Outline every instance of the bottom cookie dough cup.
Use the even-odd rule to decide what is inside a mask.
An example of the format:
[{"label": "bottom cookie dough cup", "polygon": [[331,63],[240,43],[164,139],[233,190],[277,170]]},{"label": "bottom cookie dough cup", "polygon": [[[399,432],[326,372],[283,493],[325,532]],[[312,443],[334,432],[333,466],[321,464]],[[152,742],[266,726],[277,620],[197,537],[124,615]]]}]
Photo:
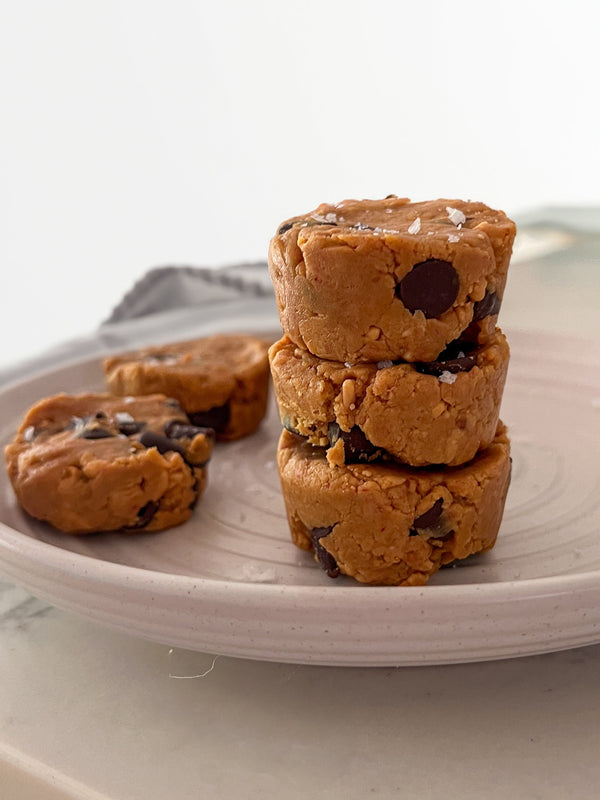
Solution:
[{"label": "bottom cookie dough cup", "polygon": [[509,361],[509,346],[501,330],[497,328],[487,344],[480,346],[457,342],[447,349],[436,362],[411,364],[406,362],[351,365],[317,358],[284,337],[270,348],[269,355],[274,388],[282,423],[287,429],[307,438],[312,445],[329,447],[328,458],[331,464],[366,462],[388,456],[415,467],[437,464],[456,466],[470,461],[480,449],[487,447],[495,437]]},{"label": "bottom cookie dough cup", "polygon": [[63,395],[43,399],[27,412],[13,442],[5,448],[7,472],[19,503],[28,514],[66,533],[75,534],[120,530],[130,533],[161,530],[187,521],[206,484],[208,463],[214,445],[214,432],[191,425],[176,402],[161,395],[123,399],[104,394]]},{"label": "bottom cookie dough cup", "polygon": [[316,560],[331,578],[343,573],[363,583],[378,585],[422,585],[442,566],[492,548],[496,541],[510,480],[511,465],[509,440],[504,425],[500,422],[494,442],[466,465],[450,468],[412,468],[396,464],[358,464],[330,467],[322,449],[314,447],[285,429],[281,434],[277,454],[279,473],[292,539],[299,548],[314,552]]},{"label": "bottom cookie dough cup", "polygon": [[103,364],[110,392],[119,396],[161,393],[176,399],[194,424],[213,428],[220,441],[232,441],[249,435],[257,429],[266,412],[269,385],[268,344],[258,337],[240,334],[217,334],[208,337],[152,347],[105,358]]}]

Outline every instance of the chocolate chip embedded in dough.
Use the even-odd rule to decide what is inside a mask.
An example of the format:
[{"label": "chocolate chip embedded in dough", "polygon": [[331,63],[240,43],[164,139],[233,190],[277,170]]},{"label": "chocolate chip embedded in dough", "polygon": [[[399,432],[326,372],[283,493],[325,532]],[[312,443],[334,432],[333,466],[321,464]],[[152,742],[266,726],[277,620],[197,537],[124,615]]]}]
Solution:
[{"label": "chocolate chip embedded in dough", "polygon": [[371,461],[382,455],[383,451],[372,444],[359,426],[353,426],[350,431],[343,431],[340,427],[338,423],[333,422],[328,424],[328,438],[331,446],[335,445],[338,440],[342,439],[344,446],[345,463],[354,463],[364,461]]},{"label": "chocolate chip embedded in dough", "polygon": [[320,539],[330,534],[334,526],[328,526],[330,527],[314,528],[310,530],[310,535],[316,557],[320,566],[330,578],[335,578],[339,576],[340,570],[335,559],[323,546],[320,542]]},{"label": "chocolate chip embedded in dough", "polygon": [[191,423],[196,426],[213,428],[218,433],[223,432],[229,422],[230,416],[230,411],[229,402],[221,406],[217,406],[207,410],[194,412],[188,414]]},{"label": "chocolate chip embedded in dough", "polygon": [[454,532],[451,524],[443,515],[443,498],[438,498],[430,509],[415,519],[408,536],[420,535],[426,538],[437,539],[442,539],[447,537]]},{"label": "chocolate chip embedded in dough", "polygon": [[215,432],[213,428],[193,425],[176,420],[171,420],[164,425],[164,431],[166,436],[171,439],[180,439],[185,438],[192,439],[199,434],[203,434],[209,438],[215,439]]},{"label": "chocolate chip embedded in dough", "polygon": [[186,456],[186,452],[184,448],[175,441],[166,436],[162,435],[151,430],[145,430],[139,438],[139,442],[146,448],[156,447],[159,452],[164,455],[168,452],[178,452],[185,460]]},{"label": "chocolate chip embedded in dough", "polygon": [[107,430],[103,428],[97,427],[92,428],[84,428],[78,437],[88,440],[97,440],[102,439],[111,438],[115,435]]},{"label": "chocolate chip embedded in dough", "polygon": [[296,223],[296,221],[291,221],[293,222],[284,223],[278,230],[278,235],[280,235],[286,232],[292,228]]},{"label": "chocolate chip embedded in dough", "polygon": [[128,421],[122,422],[118,424],[118,429],[120,433],[126,436],[131,436],[136,434],[140,432],[145,427],[146,423],[133,420],[134,421]]},{"label": "chocolate chip embedded in dough", "polygon": [[439,497],[435,502],[430,509],[415,519],[413,523],[413,528],[419,529],[428,528],[435,524],[441,516],[443,508],[443,498]]},{"label": "chocolate chip embedded in dough", "polygon": [[291,421],[288,416],[284,416],[282,420],[282,426],[288,431],[296,435],[300,435],[298,430],[293,426]]},{"label": "chocolate chip embedded in dough", "polygon": [[486,317],[498,314],[501,306],[501,300],[495,292],[486,291],[484,298],[474,304],[472,321],[480,321]]},{"label": "chocolate chip embedded in dough", "polygon": [[445,350],[439,355],[437,360],[432,362],[420,362],[415,364],[415,368],[418,372],[439,377],[444,372],[449,372],[455,374],[462,372],[468,372],[476,365],[477,361],[476,353],[468,352],[472,346],[464,342],[455,341],[449,344]]},{"label": "chocolate chip embedded in dough", "polygon": [[413,313],[418,310],[422,311],[426,318],[433,318],[438,317],[446,311],[451,308],[458,294],[459,286],[459,276],[450,262],[434,259],[430,259],[415,265],[412,269],[398,284],[396,288],[396,295],[402,302],[407,309]]},{"label": "chocolate chip embedded in dough", "polygon": [[127,527],[130,529],[137,529],[146,527],[150,523],[159,507],[158,503],[154,501],[148,501],[138,512],[138,521],[133,525]]}]

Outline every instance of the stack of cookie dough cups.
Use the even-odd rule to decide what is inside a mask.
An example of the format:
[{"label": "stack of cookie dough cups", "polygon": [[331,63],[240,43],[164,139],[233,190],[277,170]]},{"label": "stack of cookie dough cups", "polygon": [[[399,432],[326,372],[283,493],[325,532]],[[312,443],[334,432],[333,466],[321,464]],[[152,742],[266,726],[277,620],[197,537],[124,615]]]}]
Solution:
[{"label": "stack of cookie dough cups", "polygon": [[283,429],[276,456],[292,539],[299,548],[313,551],[318,563],[331,578],[343,573],[365,583],[387,585],[423,585],[441,566],[491,548],[496,541],[510,479],[510,443],[499,413],[509,360],[509,346],[497,324],[515,233],[515,224],[502,213],[482,204],[448,199],[415,204],[395,196],[378,201],[345,201],[335,206],[325,205],[283,224],[269,246],[269,266],[284,335],[268,352]]}]

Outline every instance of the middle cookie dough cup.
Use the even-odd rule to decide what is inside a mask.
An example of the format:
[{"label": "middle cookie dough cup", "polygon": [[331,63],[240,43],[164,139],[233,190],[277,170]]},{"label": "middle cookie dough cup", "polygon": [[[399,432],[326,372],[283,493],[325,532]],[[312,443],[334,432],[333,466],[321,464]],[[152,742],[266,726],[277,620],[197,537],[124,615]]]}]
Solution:
[{"label": "middle cookie dough cup", "polygon": [[379,585],[423,585],[441,566],[489,549],[495,544],[510,480],[510,445],[504,425],[499,423],[497,435],[492,444],[465,466],[443,469],[415,469],[395,464],[347,465],[332,469],[322,452],[288,431],[282,431],[277,453],[279,473],[292,539],[297,547],[314,552],[316,560],[331,578],[343,573],[361,582]]},{"label": "middle cookie dough cup", "polygon": [[[379,363],[350,365],[320,359],[298,347],[285,336],[271,347],[269,354],[274,389],[283,426],[306,438],[313,445],[329,447],[328,458],[332,465],[355,461],[368,461],[386,455],[415,467],[437,464],[456,466],[470,461],[479,450],[488,446],[495,437],[509,360],[509,345],[499,328],[489,343],[471,351],[464,361],[450,360],[446,371],[443,362],[436,364],[439,375],[422,372],[429,365]],[[459,365],[464,371],[453,372]]]}]

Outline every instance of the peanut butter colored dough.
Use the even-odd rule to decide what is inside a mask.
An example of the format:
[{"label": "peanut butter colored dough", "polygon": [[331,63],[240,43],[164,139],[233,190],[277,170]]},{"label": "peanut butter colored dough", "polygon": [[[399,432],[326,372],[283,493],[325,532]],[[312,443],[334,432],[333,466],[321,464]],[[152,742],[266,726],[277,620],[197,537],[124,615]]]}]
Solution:
[{"label": "peanut butter colored dough", "polygon": [[[413,466],[436,464],[459,465],[473,458],[478,450],[488,446],[495,436],[503,390],[509,362],[509,345],[498,328],[488,343],[475,349],[467,359],[468,371],[450,372],[439,365],[439,376],[418,371],[418,366],[405,362],[394,365],[389,362],[348,366],[343,363],[319,359],[296,345],[285,337],[271,347],[269,353],[275,393],[283,426],[309,439],[313,445],[330,447],[327,457],[332,465],[354,460],[343,440],[359,440],[358,451],[364,434],[367,446],[357,458],[367,460],[381,456],[381,449],[397,459]],[[456,365],[456,360],[447,362],[450,368]]]},{"label": "peanut butter colored dough", "polygon": [[418,203],[392,196],[382,200],[346,200],[336,205],[323,204],[308,214],[296,217],[282,224],[269,246],[269,267],[283,329],[292,341],[320,358],[346,362],[375,362],[383,360],[433,361],[446,346],[470,328],[470,335],[482,343],[493,334],[504,290],[516,227],[503,212],[492,210],[482,203],[443,199]]},{"label": "peanut butter colored dough", "polygon": [[423,585],[441,566],[491,548],[495,544],[510,480],[510,446],[505,427],[499,422],[497,434],[492,444],[464,466],[444,469],[415,469],[394,464],[347,465],[333,468],[329,465],[322,450],[289,432],[283,430],[278,447],[279,473],[293,542],[301,549],[314,551],[316,560],[332,578],[339,573],[351,576],[363,583],[386,585]]},{"label": "peanut butter colored dough", "polygon": [[154,531],[180,524],[188,519],[206,484],[206,466],[213,448],[214,433],[192,426],[176,402],[160,394],[139,398],[116,398],[106,394],[59,395],[40,400],[27,412],[13,442],[5,448],[7,471],[19,503],[31,516],[45,521],[62,531],[75,534],[125,529],[129,532],[144,530]]},{"label": "peanut butter colored dough", "polygon": [[208,337],[144,349],[105,358],[104,369],[110,391],[118,395],[145,395],[159,392],[176,399],[194,423],[215,428],[218,440],[229,441],[241,438],[254,432],[265,415],[269,386],[268,343],[257,337],[237,334],[217,334]]}]

